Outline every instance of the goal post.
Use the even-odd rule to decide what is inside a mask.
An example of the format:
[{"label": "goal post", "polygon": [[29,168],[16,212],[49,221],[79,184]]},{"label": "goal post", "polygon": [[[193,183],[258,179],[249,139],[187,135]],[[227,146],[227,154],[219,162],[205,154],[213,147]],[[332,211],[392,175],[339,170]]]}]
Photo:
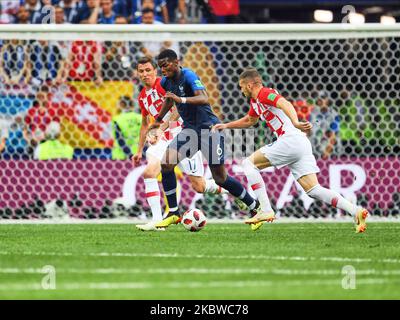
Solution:
[{"label": "goal post", "polygon": [[[248,103],[241,93],[238,85],[239,75],[245,68],[254,67],[261,73],[265,85],[275,88],[293,104],[300,119],[312,122],[314,129],[310,137],[321,172],[319,176],[320,183],[339,192],[348,199],[368,208],[374,217],[397,217],[400,212],[400,25],[365,24],[356,26],[348,24],[281,24],[260,25],[0,25],[0,220],[35,219],[70,217],[80,219],[145,218],[150,215],[144,195],[143,173],[145,161],[135,168],[116,142],[115,125],[119,114],[132,112],[132,119],[141,119],[137,98],[140,86],[135,70],[135,62],[146,53],[155,56],[163,47],[176,50],[183,66],[193,69],[200,77],[207,89],[210,102],[216,114],[225,122],[244,116],[248,110]],[[344,214],[311,199],[300,189],[288,169],[267,169],[262,173],[273,205],[282,218],[341,218]],[[178,173],[181,208],[198,207],[209,217],[219,219],[240,219],[245,216],[228,195],[197,195],[190,186],[188,178]],[[239,162],[253,150],[272,141],[272,136],[264,124],[259,124],[251,131],[230,132],[227,137],[230,158],[227,165],[229,171],[247,185]],[[38,146],[48,140],[56,140],[61,144],[63,160],[38,160]],[[135,123],[126,137],[134,154],[140,122],[131,120]],[[205,178],[212,177],[207,166]]]}]

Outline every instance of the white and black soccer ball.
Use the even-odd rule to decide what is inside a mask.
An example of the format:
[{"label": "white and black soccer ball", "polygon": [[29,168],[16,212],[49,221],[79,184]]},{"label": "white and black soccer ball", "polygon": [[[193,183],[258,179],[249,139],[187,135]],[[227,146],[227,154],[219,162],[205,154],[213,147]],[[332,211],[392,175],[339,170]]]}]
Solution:
[{"label": "white and black soccer ball", "polygon": [[197,209],[190,209],[183,214],[181,223],[188,231],[195,232],[199,231],[205,227],[207,221],[205,216],[203,212],[201,210]]}]

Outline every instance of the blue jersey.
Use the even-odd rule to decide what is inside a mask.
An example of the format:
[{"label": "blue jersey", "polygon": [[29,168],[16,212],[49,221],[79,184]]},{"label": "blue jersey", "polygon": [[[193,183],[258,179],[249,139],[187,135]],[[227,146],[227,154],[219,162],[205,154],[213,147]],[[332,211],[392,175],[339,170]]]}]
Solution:
[{"label": "blue jersey", "polygon": [[[202,129],[208,129],[215,124],[220,122],[216,115],[213,112],[209,104],[198,105],[190,104],[176,103],[177,109],[183,121],[183,127],[193,129],[199,131]],[[181,68],[180,78],[176,79],[170,79],[164,76],[161,81],[161,86],[167,91],[169,91],[180,97],[191,97],[195,96],[194,92],[197,90],[206,90],[196,73],[187,68]]]}]

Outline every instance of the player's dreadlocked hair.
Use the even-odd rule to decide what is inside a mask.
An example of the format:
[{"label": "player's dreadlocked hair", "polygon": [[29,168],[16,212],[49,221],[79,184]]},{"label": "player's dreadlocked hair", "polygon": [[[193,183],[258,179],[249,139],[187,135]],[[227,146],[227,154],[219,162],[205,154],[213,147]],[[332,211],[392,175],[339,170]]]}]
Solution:
[{"label": "player's dreadlocked hair", "polygon": [[168,49],[165,50],[163,50],[158,56],[158,60],[164,59],[167,58],[169,60],[174,60],[178,59],[178,57],[174,50]]},{"label": "player's dreadlocked hair", "polygon": [[253,80],[257,79],[261,79],[261,76],[258,71],[254,68],[248,68],[240,74],[240,80],[247,79],[253,79]]}]

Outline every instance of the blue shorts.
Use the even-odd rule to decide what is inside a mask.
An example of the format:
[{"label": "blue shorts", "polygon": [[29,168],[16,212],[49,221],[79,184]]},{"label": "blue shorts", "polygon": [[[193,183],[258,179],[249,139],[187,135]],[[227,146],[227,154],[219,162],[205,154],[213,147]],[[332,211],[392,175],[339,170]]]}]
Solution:
[{"label": "blue shorts", "polygon": [[168,148],[176,149],[179,153],[181,158],[188,157],[190,158],[194,156],[196,152],[200,150],[205,158],[206,158],[209,165],[217,165],[224,164],[225,149],[224,140],[225,138],[223,133],[219,131],[213,132],[209,129],[203,129],[199,132],[196,130],[184,128],[174,139],[169,145]]}]

